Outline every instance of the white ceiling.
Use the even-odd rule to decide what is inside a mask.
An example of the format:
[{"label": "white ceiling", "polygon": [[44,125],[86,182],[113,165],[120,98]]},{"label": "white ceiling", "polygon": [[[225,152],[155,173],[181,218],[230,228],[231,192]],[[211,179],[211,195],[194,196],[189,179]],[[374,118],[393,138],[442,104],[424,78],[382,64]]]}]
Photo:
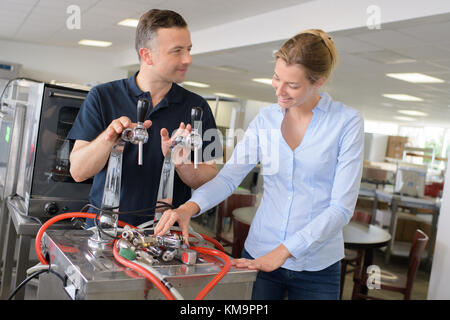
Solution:
[{"label": "white ceiling", "polygon": [[[400,115],[396,110],[403,109],[421,110],[430,114],[424,118],[416,117],[415,125],[433,125],[450,127],[450,39],[448,35],[450,28],[450,13],[436,16],[387,24],[383,24],[379,31],[362,28],[331,33],[340,54],[340,64],[325,88],[334,98],[362,111],[365,119],[399,122],[392,117]],[[104,50],[119,51],[134,47],[134,29],[116,26],[117,22],[125,18],[137,18],[151,7],[172,9],[182,13],[188,22],[190,30],[194,31],[308,1],[282,0],[272,1],[250,0],[138,0],[131,1],[111,0],[0,0],[0,39],[46,44],[67,47],[75,47],[81,38],[112,41],[113,46]],[[208,90],[192,89],[203,94],[218,92],[233,94],[243,99],[275,101],[273,89],[269,86],[252,82],[251,78],[272,76],[273,68],[272,54],[283,42],[269,43],[195,55],[186,80],[205,82],[212,86]],[[385,77],[387,72],[419,72],[445,79],[446,83],[432,84],[413,84]],[[81,30],[66,30],[65,23],[68,15],[65,11],[70,4],[79,4],[82,13]],[[382,97],[382,93],[405,93],[423,98],[424,102],[400,102]],[[414,60],[407,63],[392,63],[400,59]]]},{"label": "white ceiling", "polygon": [[[340,57],[338,66],[325,88],[334,98],[362,111],[365,119],[387,121],[404,124],[421,126],[426,125],[450,127],[450,39],[448,35],[450,28],[450,14],[407,22],[384,24],[380,30],[369,30],[365,28],[330,33],[337,47]],[[273,70],[272,52],[281,46],[282,41],[273,43],[235,49],[195,56],[195,62],[189,72],[189,79],[212,84],[212,90],[195,89],[202,93],[219,92],[234,94],[243,98],[266,101],[275,101],[274,90],[269,86],[252,82],[251,78],[262,77],[272,78]],[[386,73],[396,73],[399,72],[418,72],[444,79],[446,83],[426,84],[414,84],[386,77]],[[396,120],[393,116],[404,116],[396,110],[422,110],[430,115],[423,117],[415,117],[414,124]],[[382,97],[383,93],[403,93],[423,98],[424,102],[402,102]],[[222,66],[234,68],[230,71],[218,70]],[[408,63],[393,63],[404,60]]]}]

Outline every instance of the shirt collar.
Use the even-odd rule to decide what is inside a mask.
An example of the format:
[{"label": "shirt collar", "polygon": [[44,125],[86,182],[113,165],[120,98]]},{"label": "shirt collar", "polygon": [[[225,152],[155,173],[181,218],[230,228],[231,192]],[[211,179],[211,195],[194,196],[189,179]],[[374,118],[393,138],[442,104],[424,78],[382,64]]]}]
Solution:
[{"label": "shirt collar", "polygon": [[[178,85],[175,83],[173,83],[171,88],[161,102],[162,102],[162,106],[167,105],[173,103],[177,103],[182,101],[182,94],[181,92],[182,88]],[[139,97],[145,95],[145,92],[140,89],[137,85],[136,81],[136,77],[139,72],[138,70],[134,75],[127,79],[128,89],[131,94],[136,97]]]}]

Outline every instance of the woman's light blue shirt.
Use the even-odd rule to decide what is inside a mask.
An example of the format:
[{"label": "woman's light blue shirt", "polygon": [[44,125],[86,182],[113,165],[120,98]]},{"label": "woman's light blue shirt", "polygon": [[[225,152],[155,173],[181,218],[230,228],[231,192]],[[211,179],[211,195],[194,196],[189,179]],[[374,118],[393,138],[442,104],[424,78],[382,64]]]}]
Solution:
[{"label": "woman's light blue shirt", "polygon": [[257,163],[261,163],[264,185],[264,192],[245,243],[246,250],[255,258],[266,254],[281,244],[285,245],[292,256],[286,260],[282,267],[287,269],[299,271],[305,270],[314,271],[321,270],[344,258],[344,247],[342,230],[352,217],[358,194],[361,178],[363,154],[364,129],[363,120],[359,112],[339,102],[334,102],[327,93],[321,93],[321,98],[313,111],[313,116],[300,145],[293,151],[281,135],[281,125],[285,111],[277,104],[262,108],[257,116],[251,122],[243,137],[237,145],[231,157],[216,177],[195,191],[190,201],[197,203],[201,209],[200,214],[213,207],[231,195],[248,173]]}]

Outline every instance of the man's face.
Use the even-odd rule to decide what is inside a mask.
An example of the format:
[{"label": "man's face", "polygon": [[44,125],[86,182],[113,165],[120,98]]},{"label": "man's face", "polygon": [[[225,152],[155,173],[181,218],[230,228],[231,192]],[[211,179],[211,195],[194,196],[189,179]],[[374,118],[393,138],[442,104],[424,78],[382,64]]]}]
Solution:
[{"label": "man's face", "polygon": [[154,72],[161,80],[171,82],[181,83],[184,79],[189,66],[193,62],[190,53],[192,46],[189,29],[185,28],[163,28],[157,30],[157,36],[152,46],[152,64]]}]

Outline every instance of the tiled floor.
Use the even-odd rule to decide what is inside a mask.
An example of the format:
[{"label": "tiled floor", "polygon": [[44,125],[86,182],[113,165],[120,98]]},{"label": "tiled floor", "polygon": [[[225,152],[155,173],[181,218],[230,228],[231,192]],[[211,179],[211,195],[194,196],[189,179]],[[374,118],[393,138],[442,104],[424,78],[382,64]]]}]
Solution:
[{"label": "tiled floor", "polygon": [[[384,259],[384,253],[380,251],[374,251],[374,257],[373,264],[379,266],[381,270],[386,269],[395,273],[402,274],[406,276],[408,267],[408,258],[402,257],[392,256],[388,265],[385,264]],[[427,300],[428,288],[430,275],[429,271],[424,270],[425,263],[423,260],[421,266],[416,274],[416,278],[412,289],[411,300]],[[403,299],[403,295],[399,293],[383,290],[372,289],[374,290],[369,290],[368,295],[387,300],[394,300]],[[346,276],[342,300],[347,300],[351,299],[353,284],[353,273],[346,274]]]}]

